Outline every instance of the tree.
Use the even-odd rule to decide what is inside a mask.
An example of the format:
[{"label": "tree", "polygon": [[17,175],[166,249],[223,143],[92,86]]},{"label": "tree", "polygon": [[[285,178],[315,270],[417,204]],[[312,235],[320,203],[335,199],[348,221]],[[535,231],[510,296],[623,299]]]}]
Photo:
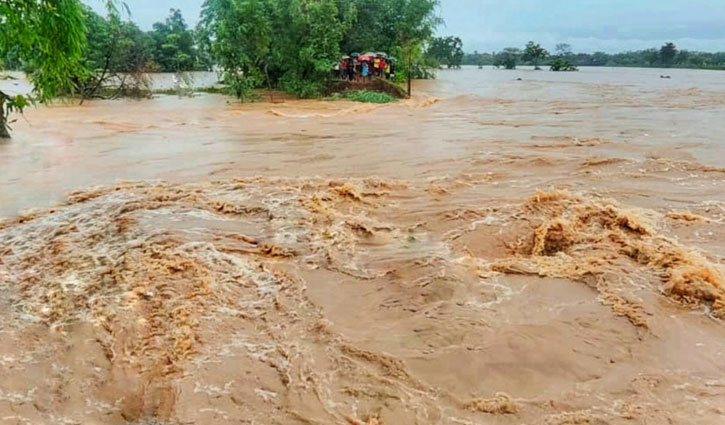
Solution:
[{"label": "tree", "polygon": [[559,57],[555,59],[550,63],[550,70],[555,72],[562,71],[578,71],[577,67],[566,59]]},{"label": "tree", "polygon": [[438,0],[205,0],[202,11],[202,19],[196,31],[203,51],[210,52],[216,62],[222,69],[225,81],[242,100],[246,99],[251,89],[262,86],[277,87],[301,97],[318,96],[328,88],[333,68],[343,53],[381,51],[403,58],[402,74],[407,77],[426,68],[423,48],[440,20],[434,14]]},{"label": "tree", "polygon": [[493,64],[496,68],[503,67],[509,70],[516,69],[517,64],[518,60],[521,55],[521,49],[509,47],[504,49],[503,51],[495,54]]},{"label": "tree", "polygon": [[532,41],[530,41],[526,46],[522,58],[525,62],[529,62],[533,63],[536,71],[542,69],[538,66],[541,60],[545,59],[548,55],[548,52],[542,47],[538,44]]},{"label": "tree", "polygon": [[[0,51],[7,51],[12,48],[16,48],[20,59],[31,64],[34,71],[29,76],[34,88],[33,97],[36,101],[44,102],[50,99],[61,89],[70,87],[72,76],[77,74],[82,67],[80,61],[86,34],[83,8],[78,0],[0,0],[0,20],[3,26],[0,32]],[[0,137],[9,138],[8,113],[20,112],[29,104],[28,99],[21,95],[10,95],[0,91]]]},{"label": "tree", "polygon": [[462,42],[459,37],[449,36],[447,37],[439,37],[432,40],[428,48],[427,55],[435,59],[442,64],[447,66],[449,68],[460,68],[464,58],[464,54],[462,48]]},{"label": "tree", "polygon": [[570,44],[566,43],[560,43],[556,45],[556,51],[558,56],[561,57],[568,57],[572,56],[572,48]]},{"label": "tree", "polygon": [[223,80],[240,100],[247,100],[251,89],[270,79],[266,72],[272,59],[271,50],[272,11],[270,2],[265,0],[206,0],[202,9],[202,20],[199,30],[209,42],[210,51],[223,72]]},{"label": "tree", "polygon": [[301,97],[311,97],[320,94],[324,89],[327,82],[332,76],[331,71],[335,64],[339,62],[341,56],[340,45],[346,26],[346,22],[340,19],[339,9],[335,0],[290,0],[284,12],[285,21],[289,30],[284,35],[279,58],[292,58],[284,62],[284,73],[280,82],[282,88]]},{"label": "tree", "polygon": [[[115,97],[125,94],[141,94],[145,82],[140,73],[156,70],[158,66],[154,64],[154,42],[150,35],[140,30],[134,23],[121,21],[121,13],[114,3],[109,3],[106,17],[99,16],[89,7],[85,7],[85,20],[88,33],[81,60],[82,72],[73,77],[75,93],[81,95],[81,104],[85,98],[102,98]],[[110,89],[115,90],[110,95]]]},{"label": "tree", "polygon": [[660,60],[662,64],[668,67],[672,66],[674,62],[677,55],[678,51],[674,43],[669,42],[664,45],[660,48],[659,55]]},{"label": "tree", "polygon": [[158,22],[153,25],[153,30],[151,34],[156,43],[155,56],[163,71],[169,72],[188,71],[194,69],[197,57],[194,44],[194,37],[193,32],[189,30],[179,9],[170,9],[170,15],[166,18],[165,22]]},{"label": "tree", "polygon": [[411,94],[411,83],[414,61],[420,57],[422,44],[431,38],[436,27],[442,22],[440,18],[435,15],[435,11],[438,6],[438,0],[392,0],[399,14],[398,20],[395,27],[397,30],[397,42],[403,55],[407,85],[407,92],[409,97]]}]

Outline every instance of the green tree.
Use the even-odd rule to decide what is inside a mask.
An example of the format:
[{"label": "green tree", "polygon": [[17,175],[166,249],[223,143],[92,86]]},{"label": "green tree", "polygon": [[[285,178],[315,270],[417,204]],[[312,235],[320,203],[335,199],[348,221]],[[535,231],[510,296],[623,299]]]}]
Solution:
[{"label": "green tree", "polygon": [[189,30],[179,9],[170,9],[170,15],[166,18],[165,22],[158,22],[153,25],[153,30],[151,34],[156,44],[155,57],[162,70],[169,72],[188,71],[194,69],[196,62],[196,55],[193,32]]},{"label": "green tree", "polygon": [[[2,27],[0,34],[0,51],[7,51],[15,47],[20,59],[31,64],[33,71],[29,76],[34,88],[33,97],[37,100],[43,102],[52,98],[58,91],[71,85],[71,77],[77,74],[82,65],[80,63],[86,32],[83,8],[78,0],[0,0],[0,20]],[[0,91],[0,137],[9,137],[8,114],[14,112],[21,112],[28,104],[28,99],[21,95],[11,95]]]},{"label": "green tree", "polygon": [[202,20],[198,30],[209,43],[209,50],[223,71],[223,79],[237,97],[244,101],[248,98],[251,89],[269,80],[268,71],[271,62],[272,4],[269,0],[206,0],[202,9]]},{"label": "green tree", "polygon": [[[81,99],[97,97],[108,97],[103,92],[107,89],[114,88],[115,92],[112,96],[117,96],[125,89],[125,85],[129,79],[128,75],[119,75],[119,73],[136,74],[155,70],[159,67],[154,64],[154,41],[149,34],[142,31],[132,22],[125,22],[121,20],[121,14],[114,3],[109,3],[106,17],[102,17],[89,8],[85,8],[85,20],[88,31],[87,41],[84,47],[81,62],[83,66],[82,72],[73,78],[76,93],[81,95]],[[132,81],[141,81],[132,76]]]},{"label": "green tree", "polygon": [[496,68],[503,67],[509,70],[516,69],[517,64],[520,56],[521,56],[521,49],[509,47],[498,53],[494,55],[494,59],[493,64]]},{"label": "green tree", "polygon": [[284,15],[288,30],[283,35],[279,57],[285,59],[283,76],[280,82],[282,88],[301,97],[309,97],[318,95],[324,90],[327,80],[331,78],[331,72],[335,64],[339,62],[341,55],[340,45],[345,27],[345,22],[339,19],[340,15],[336,0],[288,0]]},{"label": "green tree", "polygon": [[659,55],[660,60],[662,64],[668,67],[672,66],[674,62],[677,55],[678,51],[674,43],[669,42],[664,45],[660,48]]},{"label": "green tree", "polygon": [[316,96],[323,93],[329,86],[333,68],[340,59],[342,53],[382,51],[404,58],[401,74],[408,76],[427,71],[423,49],[439,20],[434,13],[438,0],[205,0],[202,11],[202,19],[196,31],[202,51],[207,50],[222,69],[225,80],[237,96],[245,100],[252,88],[263,86],[281,88],[300,97]]},{"label": "green tree", "polygon": [[464,53],[462,49],[462,42],[459,37],[450,36],[434,38],[430,43],[427,54],[449,68],[460,68],[464,58]]},{"label": "green tree", "polygon": [[422,56],[422,45],[431,38],[435,29],[443,21],[434,13],[439,5],[438,0],[390,0],[399,14],[397,22],[394,24],[397,31],[396,41],[402,54],[408,95],[411,96],[411,82],[414,65]]},{"label": "green tree", "polygon": [[530,41],[526,46],[522,58],[523,61],[532,63],[536,70],[540,70],[539,63],[548,56],[548,52],[540,44]]},{"label": "green tree", "polygon": [[556,57],[550,64],[550,70],[558,72],[559,71],[578,71],[578,68],[566,59],[561,57]]}]

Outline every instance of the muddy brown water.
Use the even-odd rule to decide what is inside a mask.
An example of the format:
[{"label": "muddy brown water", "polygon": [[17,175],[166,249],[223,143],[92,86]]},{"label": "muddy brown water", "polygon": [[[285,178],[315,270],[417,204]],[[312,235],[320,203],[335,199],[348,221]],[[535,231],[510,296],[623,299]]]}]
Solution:
[{"label": "muddy brown water", "polygon": [[30,110],[14,124],[15,138],[0,145],[0,255],[0,366],[0,424],[488,424],[725,424],[725,223],[725,73],[683,70],[585,68],[576,73],[464,69],[441,72],[437,81],[416,82],[414,99],[386,105],[315,101],[239,104],[214,94],[182,99],[169,95],[142,101],[92,101],[81,106],[62,104]]}]

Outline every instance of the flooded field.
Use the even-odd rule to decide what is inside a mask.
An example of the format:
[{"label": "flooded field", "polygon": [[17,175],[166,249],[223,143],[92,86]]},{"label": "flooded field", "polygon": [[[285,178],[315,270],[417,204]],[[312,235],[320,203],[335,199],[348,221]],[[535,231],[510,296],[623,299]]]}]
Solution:
[{"label": "flooded field", "polygon": [[239,104],[219,95],[164,96],[142,101],[91,101],[82,106],[61,104],[30,110],[13,125],[15,138],[0,148],[0,290],[0,378],[0,424],[347,424],[354,425],[445,424],[722,424],[725,420],[725,104],[725,73],[682,70],[586,68],[577,73],[465,69],[441,72],[438,80],[417,82],[413,99],[387,105],[315,101],[283,101]]}]

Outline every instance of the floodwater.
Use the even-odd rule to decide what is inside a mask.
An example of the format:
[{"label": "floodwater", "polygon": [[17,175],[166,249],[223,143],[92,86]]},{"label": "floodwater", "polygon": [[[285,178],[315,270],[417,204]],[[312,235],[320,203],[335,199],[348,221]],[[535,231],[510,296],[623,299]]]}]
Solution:
[{"label": "floodwater", "polygon": [[217,95],[61,104],[30,110],[14,124],[14,140],[0,144],[0,242],[0,365],[0,424],[339,424],[362,425],[435,424],[725,424],[725,173],[725,73],[683,70],[583,68],[578,74],[467,68],[440,72],[438,80],[416,82],[414,98],[388,105],[284,100],[241,105]]}]

